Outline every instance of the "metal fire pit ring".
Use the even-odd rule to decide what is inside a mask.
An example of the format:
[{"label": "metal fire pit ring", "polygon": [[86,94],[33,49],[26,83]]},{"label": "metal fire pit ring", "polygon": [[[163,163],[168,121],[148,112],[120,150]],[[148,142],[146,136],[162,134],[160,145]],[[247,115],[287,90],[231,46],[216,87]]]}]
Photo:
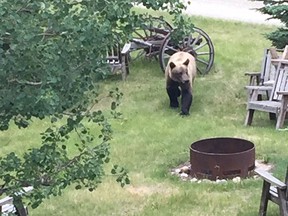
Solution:
[{"label": "metal fire pit ring", "polygon": [[195,177],[201,179],[205,178],[210,180],[225,179],[231,179],[238,176],[242,178],[250,177],[251,172],[255,167],[255,148],[253,143],[247,140],[237,138],[222,137],[218,138],[212,138],[200,140],[195,142],[191,144],[190,151],[190,155],[191,173],[192,177]]}]

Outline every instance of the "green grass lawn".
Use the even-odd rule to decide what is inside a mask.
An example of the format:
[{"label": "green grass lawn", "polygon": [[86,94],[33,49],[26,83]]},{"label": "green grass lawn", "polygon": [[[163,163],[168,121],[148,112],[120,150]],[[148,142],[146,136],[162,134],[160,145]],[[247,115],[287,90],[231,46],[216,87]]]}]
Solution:
[{"label": "green grass lawn", "polygon": [[[157,61],[143,60],[130,65],[130,74],[126,82],[122,82],[120,76],[112,77],[101,83],[103,94],[117,85],[124,94],[123,102],[120,108],[124,116],[124,120],[113,120],[114,137],[111,147],[112,164],[121,164],[129,170],[132,185],[121,188],[112,176],[108,176],[95,192],[81,190],[67,189],[63,196],[49,199],[37,209],[29,209],[31,216],[53,215],[58,216],[66,215],[73,216],[83,215],[116,216],[126,215],[153,216],[165,216],[169,215],[182,216],[232,216],[236,215],[249,216],[257,215],[260,199],[262,180],[246,179],[237,184],[230,181],[224,184],[183,182],[170,174],[169,170],[181,163],[189,160],[189,146],[195,141],[206,138],[215,137],[236,137],[250,140],[255,144],[257,160],[265,159],[274,165],[273,173],[280,178],[283,178],[287,163],[288,154],[287,131],[275,131],[275,122],[269,120],[268,114],[256,112],[252,126],[248,127],[243,126],[246,113],[246,92],[243,87],[248,83],[248,77],[243,76],[246,71],[256,71],[260,70],[264,47],[270,47],[270,42],[264,38],[264,34],[272,31],[275,27],[194,17],[194,24],[204,30],[211,38],[215,47],[215,61],[213,70],[206,76],[196,78],[194,88],[194,98],[189,117],[183,118],[179,116],[179,110],[173,110],[169,108],[169,101],[166,93],[164,76]],[[19,153],[32,146],[38,145],[40,138],[39,133],[46,123],[37,121],[27,130],[20,130],[14,129],[0,134],[1,150],[1,155],[11,151]],[[278,206],[271,204],[268,208],[269,215],[278,215]]]}]

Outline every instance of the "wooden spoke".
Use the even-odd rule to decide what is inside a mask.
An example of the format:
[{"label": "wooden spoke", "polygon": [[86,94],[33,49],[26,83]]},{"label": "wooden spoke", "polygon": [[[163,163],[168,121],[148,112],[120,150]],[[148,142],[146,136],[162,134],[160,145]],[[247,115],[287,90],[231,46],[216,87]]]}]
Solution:
[{"label": "wooden spoke", "polygon": [[201,59],[197,58],[196,61],[198,61],[208,66],[209,64],[209,62],[207,62]]},{"label": "wooden spoke", "polygon": [[204,43],[199,46],[195,48],[194,47],[194,51],[196,51],[207,45],[209,43]]}]

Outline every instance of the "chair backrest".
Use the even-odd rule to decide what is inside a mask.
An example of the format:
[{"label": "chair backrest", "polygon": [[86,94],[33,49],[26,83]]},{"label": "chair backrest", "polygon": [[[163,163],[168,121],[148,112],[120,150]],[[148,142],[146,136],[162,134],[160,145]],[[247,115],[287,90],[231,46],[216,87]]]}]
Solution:
[{"label": "chair backrest", "polygon": [[277,92],[282,91],[288,91],[288,65],[284,65],[281,63],[279,63],[277,67],[275,82],[273,86],[271,94],[269,100],[275,101],[279,101],[282,99],[282,95],[281,94],[277,94]]},{"label": "chair backrest", "polygon": [[121,55],[121,51],[120,46],[119,44],[115,44],[112,46],[107,47],[107,52],[106,57],[107,63],[113,65],[113,64],[117,64],[122,63]]},{"label": "chair backrest", "polygon": [[276,78],[277,65],[278,65],[279,60],[287,60],[288,58],[288,45],[286,45],[284,49],[277,49],[274,47],[272,47],[268,49],[264,49],[264,55],[261,68],[260,83],[262,85],[273,85],[274,82]]},{"label": "chair backrest", "polygon": [[261,67],[260,82],[261,85],[263,85],[263,83],[269,80],[270,80],[271,76],[270,78],[271,61],[271,57],[272,59],[270,49],[264,49],[264,53]]}]

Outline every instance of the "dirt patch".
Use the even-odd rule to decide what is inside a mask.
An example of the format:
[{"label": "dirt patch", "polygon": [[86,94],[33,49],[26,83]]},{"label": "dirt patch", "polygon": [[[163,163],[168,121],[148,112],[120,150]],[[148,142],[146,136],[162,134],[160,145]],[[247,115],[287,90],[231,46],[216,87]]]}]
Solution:
[{"label": "dirt patch", "polygon": [[263,162],[265,161],[260,160],[256,160],[255,163],[255,167],[268,172],[272,172],[271,171],[274,166],[271,164]]},{"label": "dirt patch", "polygon": [[[211,180],[202,179],[204,180],[195,178],[190,175],[191,169],[190,161],[187,161],[174,168],[171,169],[170,172],[173,176],[174,175],[178,176],[181,180],[186,181],[196,182],[200,183],[201,182],[206,182]],[[272,164],[265,163],[264,161],[260,160],[256,160],[255,163],[255,169],[260,169],[269,172],[272,170],[273,166]],[[236,183],[237,183],[241,181],[242,180],[240,177],[236,177],[231,180]],[[221,180],[217,180],[213,182],[219,183],[223,183],[228,181],[224,179]],[[257,178],[258,176],[256,175],[252,175],[253,178]]]}]

